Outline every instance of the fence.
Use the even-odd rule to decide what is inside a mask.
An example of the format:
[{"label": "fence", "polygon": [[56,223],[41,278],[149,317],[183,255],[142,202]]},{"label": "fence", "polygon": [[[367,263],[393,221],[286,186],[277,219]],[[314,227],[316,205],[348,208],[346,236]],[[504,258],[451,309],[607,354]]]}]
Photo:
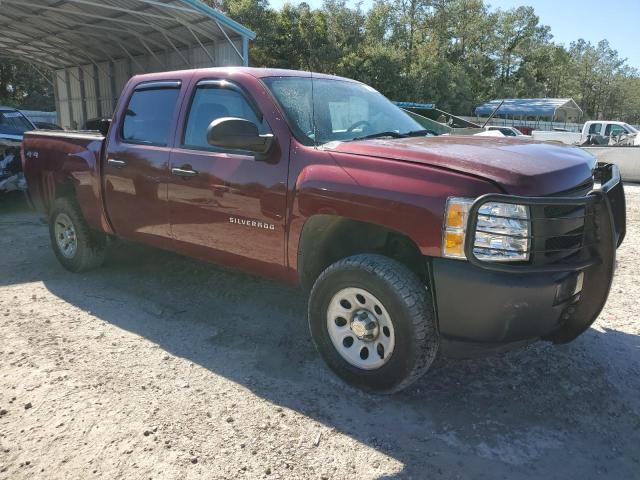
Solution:
[{"label": "fence", "polygon": [[[528,127],[537,130],[551,131],[557,128],[573,132],[581,132],[584,123],[555,122],[538,120],[523,120],[503,118],[493,117],[486,125],[499,126]],[[466,120],[482,125],[488,118],[474,117],[460,117]],[[637,130],[640,130],[640,126],[634,125]]]}]

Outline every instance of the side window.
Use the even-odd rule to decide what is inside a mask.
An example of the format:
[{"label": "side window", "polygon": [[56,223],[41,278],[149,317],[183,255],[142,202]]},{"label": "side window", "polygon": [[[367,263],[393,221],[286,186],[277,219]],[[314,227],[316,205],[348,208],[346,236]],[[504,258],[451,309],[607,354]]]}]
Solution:
[{"label": "side window", "polygon": [[135,90],[131,97],[125,113],[122,129],[122,138],[124,142],[164,146],[168,145],[169,133],[177,102],[179,88],[151,88]]},{"label": "side window", "polygon": [[216,149],[207,143],[207,129],[211,122],[217,119],[225,117],[233,117],[246,119],[256,124],[262,134],[262,123],[246,99],[240,92],[226,88],[204,85],[196,88],[187,119],[183,139],[183,146],[201,149]]},{"label": "side window", "polygon": [[601,131],[602,125],[601,123],[594,123],[590,125],[588,134],[592,134],[599,135]]},{"label": "side window", "polygon": [[605,136],[620,136],[625,134],[628,133],[625,128],[619,125],[613,124],[609,124],[606,128]]}]

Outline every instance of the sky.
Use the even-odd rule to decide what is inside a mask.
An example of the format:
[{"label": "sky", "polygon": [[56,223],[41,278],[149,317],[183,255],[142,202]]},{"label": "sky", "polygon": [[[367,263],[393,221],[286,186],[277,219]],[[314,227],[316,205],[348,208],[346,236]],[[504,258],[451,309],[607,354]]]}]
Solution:
[{"label": "sky", "polygon": [[[640,69],[640,0],[617,0],[612,3],[602,0],[486,0],[492,7],[506,9],[526,5],[533,6],[542,23],[549,26],[556,42],[568,46],[571,41],[583,38],[595,44],[602,39],[607,39],[612,47],[618,51],[621,57],[628,59],[627,64]],[[297,0],[269,0],[272,7],[279,8],[286,3],[301,3]],[[313,8],[322,6],[322,0],[306,0]],[[362,6],[365,10],[374,2],[371,0],[361,0]],[[355,5],[356,0],[349,0],[348,4]]]}]

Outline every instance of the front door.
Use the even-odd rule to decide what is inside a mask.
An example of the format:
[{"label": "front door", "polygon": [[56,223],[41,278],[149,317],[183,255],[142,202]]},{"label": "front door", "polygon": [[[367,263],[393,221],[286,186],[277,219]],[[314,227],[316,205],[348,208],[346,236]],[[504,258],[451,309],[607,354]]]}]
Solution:
[{"label": "front door", "polygon": [[171,243],[168,216],[167,189],[171,140],[173,136],[181,83],[177,81],[141,83],[134,89],[120,120],[122,128],[111,132],[107,148],[104,169],[104,186],[106,210],[113,227],[118,236],[167,248]]},{"label": "front door", "polygon": [[222,150],[207,143],[207,128],[213,120],[225,117],[243,118],[254,122],[262,133],[269,133],[271,129],[254,101],[234,82],[215,80],[203,80],[196,84],[188,109],[184,116],[183,127],[175,141],[176,146],[171,155],[171,173],[168,191],[171,232],[178,250],[184,253],[211,261],[253,271],[269,276],[280,276],[284,268],[284,251],[287,162],[277,141],[268,158],[259,160],[250,152],[239,150]]}]

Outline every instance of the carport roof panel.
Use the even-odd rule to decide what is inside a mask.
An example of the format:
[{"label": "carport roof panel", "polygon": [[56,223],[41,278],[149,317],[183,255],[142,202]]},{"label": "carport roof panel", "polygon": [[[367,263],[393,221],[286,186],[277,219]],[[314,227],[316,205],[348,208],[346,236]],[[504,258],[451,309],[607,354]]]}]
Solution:
[{"label": "carport roof panel", "polygon": [[[0,56],[19,58],[43,66],[56,69],[143,55],[167,52],[241,38],[247,40],[255,39],[255,34],[250,30],[197,0],[1,0],[2,10],[0,17]],[[241,58],[241,51],[235,50]]]},{"label": "carport roof panel", "polygon": [[558,111],[563,110],[569,112],[574,112],[574,116],[582,116],[582,111],[572,98],[532,98],[530,99],[500,99],[492,100],[476,108],[476,115],[480,116],[489,115],[503,102],[496,114],[498,116],[515,116],[554,117]]}]

